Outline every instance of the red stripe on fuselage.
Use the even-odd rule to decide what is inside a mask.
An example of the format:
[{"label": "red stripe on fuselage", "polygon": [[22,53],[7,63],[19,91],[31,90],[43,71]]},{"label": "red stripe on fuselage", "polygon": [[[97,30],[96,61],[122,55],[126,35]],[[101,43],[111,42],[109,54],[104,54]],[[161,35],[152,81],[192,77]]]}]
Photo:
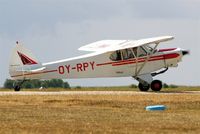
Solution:
[{"label": "red stripe on fuselage", "polygon": [[166,49],[159,49],[158,52],[162,52],[171,51],[176,49],[178,48],[168,48]]},{"label": "red stripe on fuselage", "polygon": [[[102,63],[95,65],[98,66],[108,65],[112,64],[112,66],[117,66],[131,64],[136,63],[136,59],[128,59],[130,60],[125,60],[116,62],[112,62]],[[159,60],[170,59],[176,58],[180,55],[176,53],[171,53],[173,54],[168,54],[155,56],[149,57],[151,58],[147,61],[155,61]],[[56,72],[59,70],[51,70],[47,71],[33,73],[29,73],[21,75],[16,75],[10,77],[13,77],[25,76],[32,75],[41,74],[45,73]],[[138,63],[143,62],[145,62],[146,58],[138,58],[137,61]]]},{"label": "red stripe on fuselage", "polygon": [[[97,64],[97,66],[100,66],[112,64],[112,66],[115,66],[124,65],[136,63],[136,59],[131,59],[127,60],[119,61],[115,62],[111,62],[105,63]],[[170,59],[175,58],[179,56],[179,54],[175,53],[171,54],[168,54],[155,56],[149,57],[151,58],[147,61],[154,61],[159,60]],[[138,63],[143,62],[147,59],[145,58],[138,58],[137,61]]]},{"label": "red stripe on fuselage", "polygon": [[162,56],[166,59],[170,59],[175,58],[179,56],[179,54],[175,53],[171,53],[173,54],[166,54]]},{"label": "red stripe on fuselage", "polygon": [[103,63],[97,64],[97,66],[108,65],[114,63],[112,62],[106,62],[108,63]]}]

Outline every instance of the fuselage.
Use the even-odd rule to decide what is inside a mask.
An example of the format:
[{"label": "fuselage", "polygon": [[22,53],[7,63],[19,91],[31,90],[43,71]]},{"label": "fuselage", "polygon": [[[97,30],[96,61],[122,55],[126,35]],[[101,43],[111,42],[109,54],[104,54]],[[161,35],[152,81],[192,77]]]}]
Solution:
[{"label": "fuselage", "polygon": [[[96,52],[89,54],[81,56],[63,60],[41,64],[41,67],[45,67],[45,70],[30,73],[22,72],[12,75],[11,77],[15,79],[51,79],[55,78],[60,79],[85,78],[90,78],[113,77],[126,77],[139,75],[151,73],[160,69],[168,67],[176,67],[181,59],[183,55],[182,50],[179,48],[172,48],[168,49],[161,49],[149,55],[145,55],[143,56],[126,59],[123,59],[116,61],[111,60],[110,55],[114,52]],[[31,69],[35,67],[34,66],[36,65],[27,66]],[[25,68],[27,68],[26,65]]]}]

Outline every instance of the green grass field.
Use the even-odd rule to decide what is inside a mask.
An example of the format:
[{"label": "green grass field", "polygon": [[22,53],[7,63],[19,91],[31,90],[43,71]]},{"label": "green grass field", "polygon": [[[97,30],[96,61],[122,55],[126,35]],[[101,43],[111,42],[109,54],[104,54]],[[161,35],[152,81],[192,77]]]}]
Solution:
[{"label": "green grass field", "polygon": [[[161,94],[157,93],[155,94],[151,94],[113,95],[50,95],[46,96],[38,95],[29,96],[17,95],[0,96],[0,133],[17,133],[21,134],[34,133],[50,133],[54,134],[59,133],[112,133],[126,134],[127,133],[139,133],[137,134],[146,133],[144,134],[155,133],[159,134],[162,133],[192,133],[196,134],[200,133],[200,94],[191,93],[189,94],[185,93],[181,94]],[[112,87],[114,88],[92,88],[70,89],[68,90],[85,90],[89,91],[110,90],[123,91],[136,90],[138,89],[123,88]],[[149,105],[156,105],[159,104],[167,105],[167,110],[163,111],[145,111],[145,107]],[[186,86],[184,89],[177,88],[173,89],[167,89],[167,91],[174,91],[172,92],[187,90]],[[55,89],[50,89],[47,91],[55,91]],[[195,88],[192,90],[200,90]]]}]

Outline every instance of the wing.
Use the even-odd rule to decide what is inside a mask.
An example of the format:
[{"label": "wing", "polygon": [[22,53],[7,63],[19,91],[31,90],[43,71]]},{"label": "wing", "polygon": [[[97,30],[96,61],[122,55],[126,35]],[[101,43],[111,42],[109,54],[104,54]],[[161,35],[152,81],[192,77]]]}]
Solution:
[{"label": "wing", "polygon": [[112,51],[124,49],[129,48],[141,46],[151,44],[160,44],[158,43],[168,41],[173,39],[175,37],[169,36],[160,36],[162,37],[157,37],[144,39],[138,40],[104,40],[95,42],[84,46],[79,48],[79,50],[88,51],[94,51],[92,52],[99,51]]},{"label": "wing", "polygon": [[128,41],[126,40],[100,40],[102,41],[98,41],[84,46],[79,48],[78,50],[87,51],[91,51],[95,52],[93,51],[109,50],[109,49],[124,43]]},{"label": "wing", "polygon": [[121,49],[123,49],[128,48],[141,46],[151,44],[160,44],[158,43],[168,41],[173,39],[175,37],[169,36],[164,36],[160,37],[157,37],[144,39],[133,41],[129,43],[121,45]]}]

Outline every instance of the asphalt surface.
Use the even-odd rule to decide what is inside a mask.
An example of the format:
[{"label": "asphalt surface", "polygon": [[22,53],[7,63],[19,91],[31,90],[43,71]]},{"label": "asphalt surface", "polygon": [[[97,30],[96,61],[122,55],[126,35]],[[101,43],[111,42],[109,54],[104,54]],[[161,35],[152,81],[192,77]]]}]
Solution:
[{"label": "asphalt surface", "polygon": [[64,91],[54,92],[34,91],[21,91],[17,92],[11,91],[2,91],[1,93],[0,91],[0,96],[18,95],[136,95],[140,94],[144,95],[151,94],[163,94],[167,95],[174,94],[178,95],[187,94],[196,94],[200,95],[200,91],[182,91],[174,92],[176,91],[170,92],[169,91],[163,92],[165,91],[161,92],[148,92],[132,91]]}]

